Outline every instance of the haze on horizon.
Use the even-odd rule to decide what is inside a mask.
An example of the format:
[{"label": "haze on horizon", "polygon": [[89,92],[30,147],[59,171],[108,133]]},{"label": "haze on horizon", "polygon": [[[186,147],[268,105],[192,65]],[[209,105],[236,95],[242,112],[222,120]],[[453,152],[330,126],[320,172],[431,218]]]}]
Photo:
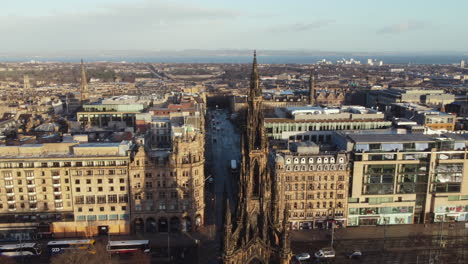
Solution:
[{"label": "haze on horizon", "polygon": [[324,1],[310,0],[281,1],[277,0],[201,0],[41,0],[18,0],[1,3],[2,11],[0,15],[0,54],[49,54],[78,51],[94,52],[119,50],[138,51],[182,50],[191,49],[209,50],[230,49],[289,50],[316,50],[341,52],[447,52],[468,53],[468,36],[464,33],[468,27],[468,19],[464,19],[468,8],[468,1],[403,0],[385,1],[361,0],[357,1],[337,0]]}]

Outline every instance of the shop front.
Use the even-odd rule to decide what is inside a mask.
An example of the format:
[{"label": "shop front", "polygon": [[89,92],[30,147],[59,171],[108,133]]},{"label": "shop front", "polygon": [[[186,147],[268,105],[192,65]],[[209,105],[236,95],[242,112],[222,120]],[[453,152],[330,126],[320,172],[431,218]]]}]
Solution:
[{"label": "shop front", "polygon": [[440,206],[436,207],[435,213],[434,222],[455,222],[468,221],[468,205],[452,205],[448,206],[446,205],[442,205],[444,206]]},{"label": "shop front", "polygon": [[349,208],[348,226],[368,226],[385,225],[408,224],[413,224],[413,207],[367,207],[365,208]]}]

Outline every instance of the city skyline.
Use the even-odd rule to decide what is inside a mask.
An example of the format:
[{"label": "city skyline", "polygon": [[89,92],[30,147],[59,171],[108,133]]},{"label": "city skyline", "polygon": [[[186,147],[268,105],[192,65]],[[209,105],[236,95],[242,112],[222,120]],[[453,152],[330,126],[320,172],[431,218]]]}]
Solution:
[{"label": "city skyline", "polygon": [[468,37],[459,34],[467,26],[468,22],[458,19],[468,7],[468,3],[459,3],[457,8],[433,1],[414,1],[407,3],[400,1],[375,4],[368,0],[350,3],[343,1],[336,1],[324,3],[316,1],[297,1],[293,4],[287,5],[278,1],[257,1],[253,4],[243,0],[234,2],[205,0],[201,3],[192,0],[182,1],[147,1],[143,0],[135,1],[122,0],[78,1],[74,0],[65,2],[53,0],[43,1],[39,4],[31,0],[2,4],[3,14],[0,18],[0,34],[7,36],[0,46],[4,53],[16,54],[33,53],[46,53],[114,51],[119,50],[143,51],[180,50],[194,49],[207,50],[230,49],[289,50],[309,50],[331,52],[390,52],[394,53],[411,52],[449,52],[467,54]]}]

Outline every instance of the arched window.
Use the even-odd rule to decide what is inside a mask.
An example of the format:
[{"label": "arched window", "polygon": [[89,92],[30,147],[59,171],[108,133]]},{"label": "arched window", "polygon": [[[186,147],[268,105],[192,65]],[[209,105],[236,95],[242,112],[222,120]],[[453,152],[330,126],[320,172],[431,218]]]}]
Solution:
[{"label": "arched window", "polygon": [[309,163],[314,163],[314,159],[313,158],[309,158]]}]

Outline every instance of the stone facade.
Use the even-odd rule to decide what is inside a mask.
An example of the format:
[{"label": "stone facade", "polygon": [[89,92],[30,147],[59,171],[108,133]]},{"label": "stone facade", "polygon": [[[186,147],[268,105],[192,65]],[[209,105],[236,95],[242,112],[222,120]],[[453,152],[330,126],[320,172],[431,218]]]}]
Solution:
[{"label": "stone facade", "polygon": [[191,137],[176,138],[173,143],[173,149],[166,152],[158,151],[158,156],[152,156],[150,151],[146,152],[144,147],[140,147],[133,161],[130,165],[130,180],[132,196],[132,228],[137,232],[165,232],[169,229],[173,231],[190,231],[194,228],[202,225],[204,220],[204,138],[202,133]]},{"label": "stone facade", "polygon": [[301,229],[324,228],[329,227],[333,221],[339,226],[346,227],[346,218],[349,176],[348,159],[346,153],[293,153],[286,151],[276,153],[275,176],[279,182],[279,187],[281,200],[280,207],[281,209],[289,206],[289,222],[293,230]]}]

